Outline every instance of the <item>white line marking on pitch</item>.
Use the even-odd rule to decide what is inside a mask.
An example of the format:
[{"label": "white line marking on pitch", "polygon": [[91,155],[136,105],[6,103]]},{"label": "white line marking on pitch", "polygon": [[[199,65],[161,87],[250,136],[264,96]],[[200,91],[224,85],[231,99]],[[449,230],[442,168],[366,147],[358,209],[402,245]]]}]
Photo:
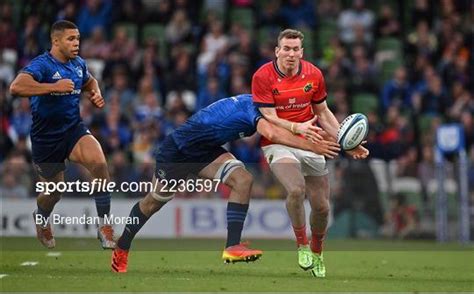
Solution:
[{"label": "white line marking on pitch", "polygon": [[1,279],[5,277],[9,275],[7,274],[0,274],[0,279]]},{"label": "white line marking on pitch", "polygon": [[26,261],[22,263],[21,262],[21,266],[35,266],[40,262],[34,261]]},{"label": "white line marking on pitch", "polygon": [[60,252],[50,252],[46,254],[46,256],[51,257],[57,257],[62,255],[62,253]]}]

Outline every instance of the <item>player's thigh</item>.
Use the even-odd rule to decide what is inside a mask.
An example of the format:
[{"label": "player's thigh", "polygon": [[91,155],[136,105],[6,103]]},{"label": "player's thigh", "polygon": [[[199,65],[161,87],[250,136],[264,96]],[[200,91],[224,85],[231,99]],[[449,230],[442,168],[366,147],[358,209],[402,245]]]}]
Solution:
[{"label": "player's thigh", "polygon": [[59,172],[54,175],[54,176],[46,178],[40,175],[39,176],[39,182],[51,182],[56,183],[65,181],[64,180],[64,172],[62,171]]},{"label": "player's thigh", "polygon": [[240,161],[235,158],[231,153],[227,152],[217,157],[217,158],[201,170],[198,175],[201,177],[211,179],[220,179],[224,183],[232,187],[242,186],[242,188],[251,185],[252,179],[252,175],[245,169],[245,165]]},{"label": "player's thigh", "polygon": [[297,149],[292,149],[294,150],[294,154],[297,158],[301,164],[302,172],[305,177],[310,176],[321,177],[327,175],[329,172],[326,161],[325,157],[323,156],[309,151]]},{"label": "player's thigh", "polygon": [[305,183],[301,168],[301,164],[295,155],[292,148],[283,145],[273,144],[262,148],[264,155],[268,162],[273,173],[278,180],[284,187],[289,194],[295,194],[299,195],[304,194]]},{"label": "player's thigh", "polygon": [[105,157],[99,142],[91,135],[83,135],[77,142],[73,148],[69,156],[69,160],[79,163],[88,165],[93,164],[105,164],[106,162]]}]

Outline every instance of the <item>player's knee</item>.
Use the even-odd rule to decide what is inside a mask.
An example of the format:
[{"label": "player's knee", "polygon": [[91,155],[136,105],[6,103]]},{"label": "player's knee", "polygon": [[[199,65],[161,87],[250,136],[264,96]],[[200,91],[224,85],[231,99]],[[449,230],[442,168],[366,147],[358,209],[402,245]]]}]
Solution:
[{"label": "player's knee", "polygon": [[312,208],[317,215],[322,216],[328,216],[329,214],[330,208],[328,200],[323,202],[319,203]]},{"label": "player's knee", "polygon": [[226,182],[227,185],[233,190],[239,191],[243,191],[245,192],[250,191],[251,188],[253,183],[253,177],[248,171],[243,168],[238,168],[229,176]]},{"label": "player's knee", "polygon": [[288,188],[288,199],[291,200],[296,200],[300,201],[304,200],[305,192],[305,185],[303,184],[294,184]]},{"label": "player's knee", "polygon": [[40,196],[43,196],[47,198],[48,200],[48,202],[55,203],[59,202],[62,196],[62,193],[58,191],[54,191],[47,194],[41,193]]},{"label": "player's knee", "polygon": [[155,195],[153,195],[157,193],[150,192],[144,199],[141,200],[141,209],[142,207],[144,213],[148,216],[150,216],[157,211],[162,207],[170,200],[174,197],[174,193],[169,197],[167,201],[163,201],[163,199],[157,199]]}]

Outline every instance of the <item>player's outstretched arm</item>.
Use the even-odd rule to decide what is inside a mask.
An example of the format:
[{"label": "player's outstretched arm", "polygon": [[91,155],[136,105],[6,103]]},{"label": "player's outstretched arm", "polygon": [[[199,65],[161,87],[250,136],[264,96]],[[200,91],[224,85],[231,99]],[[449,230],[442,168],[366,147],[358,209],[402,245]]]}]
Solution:
[{"label": "player's outstretched arm", "polygon": [[363,146],[361,145],[365,143],[364,141],[362,144],[358,145],[355,149],[347,151],[344,151],[348,154],[354,159],[363,159],[367,158],[369,154],[369,150]]},{"label": "player's outstretched arm", "polygon": [[89,99],[96,107],[101,108],[105,105],[105,101],[102,96],[100,88],[97,80],[91,75],[90,76],[90,77],[86,83],[83,87],[82,90],[88,92],[89,98],[88,96]]},{"label": "player's outstretched arm", "polygon": [[294,135],[290,132],[269,122],[265,119],[259,119],[257,126],[257,131],[262,135],[274,143],[305,150],[311,151],[318,154],[325,156],[329,158],[333,158],[337,156],[340,149],[339,145],[335,142],[323,140],[319,140],[317,144],[311,142],[300,137]]},{"label": "player's outstretched arm", "polygon": [[318,115],[319,119],[318,121],[322,128],[332,137],[337,139],[337,135],[340,125],[336,118],[332,112],[327,105],[326,101],[321,102],[323,103],[313,104],[313,110],[316,115]]},{"label": "player's outstretched arm", "polygon": [[30,74],[24,73],[19,73],[10,86],[10,93],[14,96],[27,97],[45,95],[53,92],[64,93],[68,93],[74,91],[74,83],[69,79],[62,79],[54,83],[40,83],[35,80]]},{"label": "player's outstretched arm", "polygon": [[294,134],[302,134],[307,138],[316,141],[324,139],[317,133],[322,129],[315,126],[316,117],[306,122],[302,123],[292,122],[285,119],[279,118],[276,111],[274,107],[260,107],[259,110],[267,120],[273,124],[291,132]]}]

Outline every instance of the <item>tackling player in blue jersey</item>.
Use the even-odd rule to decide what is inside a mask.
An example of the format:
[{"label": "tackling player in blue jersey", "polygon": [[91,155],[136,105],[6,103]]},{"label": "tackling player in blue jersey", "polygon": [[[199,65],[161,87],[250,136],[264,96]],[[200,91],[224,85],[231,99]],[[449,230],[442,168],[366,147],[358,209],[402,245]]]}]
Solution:
[{"label": "tackling player in blue jersey", "polygon": [[[337,143],[318,139],[316,144],[292,134],[287,130],[273,125],[264,119],[258,110],[253,104],[251,95],[241,95],[234,97],[222,99],[199,111],[166,138],[156,157],[156,166],[153,182],[158,181],[156,190],[149,193],[133,207],[130,213],[131,218],[138,217],[139,223],[127,224],[122,235],[117,242],[117,247],[112,254],[112,270],[116,272],[127,272],[128,254],[133,238],[150,217],[174,197],[174,193],[163,190],[163,183],[172,180],[185,180],[190,173],[208,179],[218,179],[231,188],[227,209],[227,243],[222,257],[226,262],[249,261],[256,260],[262,255],[262,251],[248,248],[246,244],[240,244],[241,233],[248,209],[253,178],[243,164],[221,146],[226,143],[240,138],[250,136],[257,131],[262,135],[274,142],[314,152],[331,158],[335,157],[340,149]],[[302,124],[310,125],[314,123],[315,118]]]},{"label": "tackling player in blue jersey", "polygon": [[[98,108],[102,108],[105,104],[97,81],[89,72],[85,61],[78,55],[79,51],[80,35],[77,27],[74,23],[67,21],[58,21],[51,26],[51,50],[33,59],[18,75],[9,87],[13,96],[29,97],[32,111],[33,124],[31,130],[32,154],[33,162],[42,182],[55,182],[64,181],[65,159],[79,163],[86,167],[94,178],[110,180],[105,157],[99,143],[90,133],[80,118],[79,104],[82,91],[87,93],[91,102]],[[37,235],[41,243],[48,248],[55,248],[55,240],[53,236],[49,217],[55,205],[60,199],[61,195],[57,191],[47,195],[41,192],[37,198],[37,208],[34,213]],[[111,249],[115,247],[112,226],[104,224],[104,217],[110,213],[110,193],[99,192],[94,194],[98,214],[101,221],[98,230],[98,236],[104,249]]]}]

